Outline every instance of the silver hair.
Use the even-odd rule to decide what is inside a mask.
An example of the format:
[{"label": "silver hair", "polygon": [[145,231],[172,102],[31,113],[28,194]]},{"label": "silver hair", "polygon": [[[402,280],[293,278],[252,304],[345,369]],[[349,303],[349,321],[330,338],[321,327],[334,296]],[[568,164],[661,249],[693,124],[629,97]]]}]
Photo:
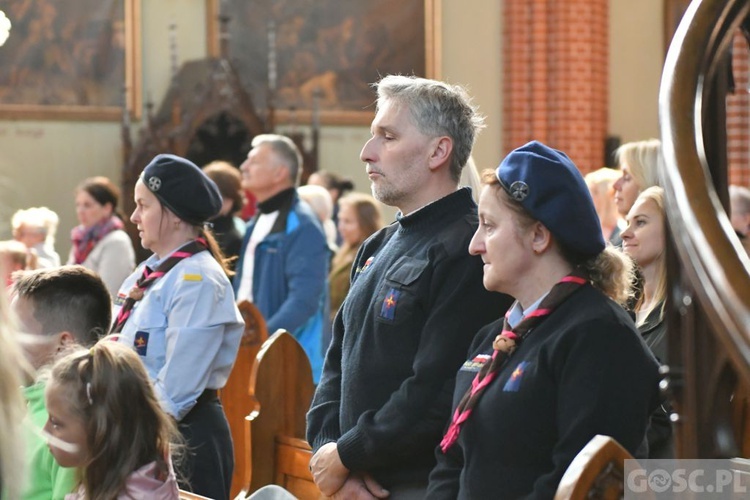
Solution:
[{"label": "silver hair", "polygon": [[416,126],[423,134],[435,137],[444,135],[450,137],[453,143],[453,151],[450,168],[452,178],[458,183],[463,169],[469,159],[477,133],[484,128],[484,117],[478,113],[478,108],[472,104],[472,99],[463,87],[433,80],[411,76],[389,75],[372,85],[377,89],[379,107],[386,101],[390,100],[406,106],[409,110]]},{"label": "silver hair", "polygon": [[274,151],[278,159],[289,171],[289,176],[293,184],[297,185],[301,174],[303,159],[302,155],[298,147],[289,137],[277,134],[261,134],[253,138],[251,146],[256,147],[262,144],[268,144],[270,148]]}]

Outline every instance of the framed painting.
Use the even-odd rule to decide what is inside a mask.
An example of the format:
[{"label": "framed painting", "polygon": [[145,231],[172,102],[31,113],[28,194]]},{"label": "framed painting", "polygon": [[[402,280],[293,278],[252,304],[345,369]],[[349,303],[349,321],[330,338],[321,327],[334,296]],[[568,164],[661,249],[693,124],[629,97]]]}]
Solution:
[{"label": "framed painting", "polygon": [[220,17],[227,20],[227,52],[244,85],[260,111],[267,109],[270,97],[274,105],[276,121],[281,123],[310,121],[314,100],[318,99],[321,122],[329,124],[369,124],[374,114],[374,93],[369,84],[388,74],[408,74],[436,78],[440,77],[439,0],[254,0],[207,0],[208,38],[208,53],[213,56],[220,56]]},{"label": "framed painting", "polygon": [[134,119],[140,117],[141,103],[140,80],[141,69],[140,48],[140,0],[78,0],[67,2],[48,0],[0,0],[0,8],[11,22],[9,37],[0,50],[0,119],[119,120],[123,115],[123,106]]}]

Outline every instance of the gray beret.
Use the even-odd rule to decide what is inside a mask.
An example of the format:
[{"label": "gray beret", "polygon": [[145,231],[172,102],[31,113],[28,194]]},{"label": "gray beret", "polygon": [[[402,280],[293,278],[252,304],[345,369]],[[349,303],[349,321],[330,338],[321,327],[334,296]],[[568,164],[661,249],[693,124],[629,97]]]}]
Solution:
[{"label": "gray beret", "polygon": [[222,206],[222,198],[219,190],[215,183],[199,168],[188,160],[178,156],[169,154],[159,154],[145,168],[141,175],[142,182],[159,200],[165,206],[181,219],[192,224],[199,225],[204,223],[218,214]]}]

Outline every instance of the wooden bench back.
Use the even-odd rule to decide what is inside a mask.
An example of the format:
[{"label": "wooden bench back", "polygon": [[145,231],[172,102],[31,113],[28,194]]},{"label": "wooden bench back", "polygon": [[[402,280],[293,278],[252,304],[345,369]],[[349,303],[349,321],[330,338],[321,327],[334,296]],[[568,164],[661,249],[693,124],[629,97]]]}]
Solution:
[{"label": "wooden bench back", "polygon": [[[290,333],[279,329],[261,347],[251,373],[249,391],[252,407],[246,421],[249,452],[248,460],[251,470],[248,492],[252,492],[265,485],[276,484],[286,487],[300,498],[312,498],[295,486],[303,482],[307,490],[314,487],[307,465],[310,457],[310,449],[305,441],[306,415],[312,399],[314,388],[309,360],[303,349]],[[315,499],[320,493],[314,493]]]},{"label": "wooden bench back", "polygon": [[262,315],[255,305],[247,301],[243,301],[237,305],[245,322],[245,326],[237,358],[226,385],[220,392],[221,401],[229,424],[234,446],[235,465],[232,480],[232,486],[230,492],[231,498],[235,498],[242,488],[247,486],[250,481],[250,465],[247,458],[249,451],[246,436],[246,426],[245,419],[254,408],[249,392],[250,378],[251,372],[260,348],[268,338],[268,333],[265,321]]},{"label": "wooden bench back", "polygon": [[567,469],[559,485],[554,500],[582,500],[592,498],[603,500],[618,500],[623,497],[624,487],[624,460],[633,458],[630,453],[611,437],[597,434],[576,456]]}]

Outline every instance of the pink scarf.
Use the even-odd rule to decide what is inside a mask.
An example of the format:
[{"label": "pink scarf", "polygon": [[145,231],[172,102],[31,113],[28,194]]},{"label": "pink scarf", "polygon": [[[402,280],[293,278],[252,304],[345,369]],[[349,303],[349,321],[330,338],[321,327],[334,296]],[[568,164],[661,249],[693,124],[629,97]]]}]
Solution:
[{"label": "pink scarf", "polygon": [[75,227],[71,232],[71,238],[73,243],[75,264],[82,264],[99,241],[113,231],[124,229],[124,224],[117,216],[112,216],[108,219],[103,220],[88,228],[81,225]]}]

